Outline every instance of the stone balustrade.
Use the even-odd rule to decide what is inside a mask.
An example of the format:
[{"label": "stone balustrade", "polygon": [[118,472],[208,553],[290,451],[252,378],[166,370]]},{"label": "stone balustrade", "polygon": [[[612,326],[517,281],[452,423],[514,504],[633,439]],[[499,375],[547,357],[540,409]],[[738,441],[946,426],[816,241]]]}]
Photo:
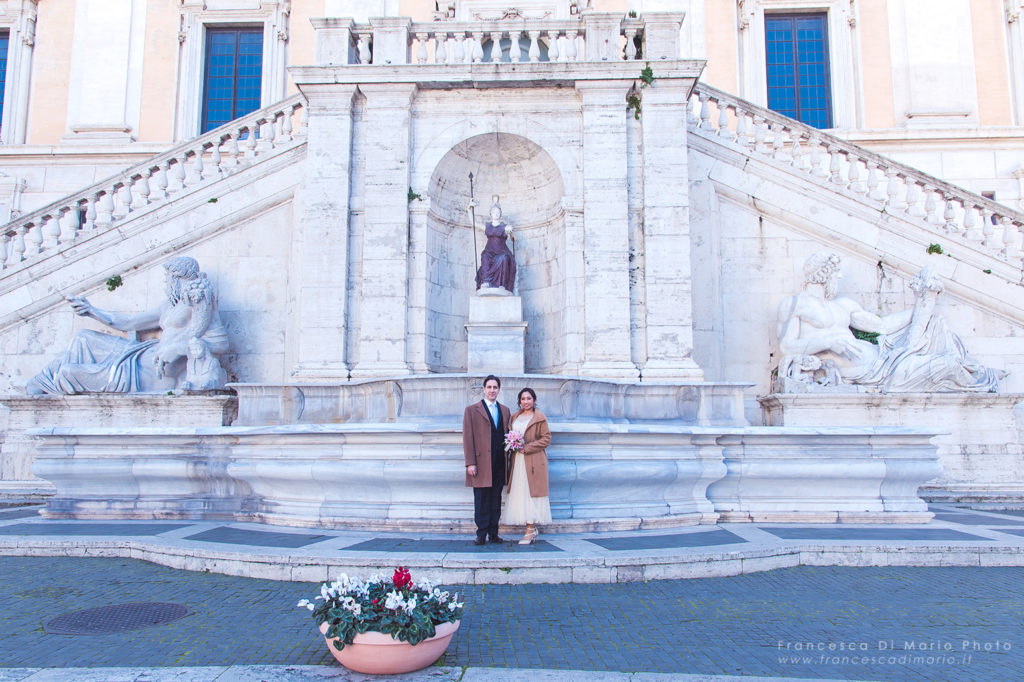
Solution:
[{"label": "stone balustrade", "polygon": [[[462,22],[434,22],[414,23],[406,17],[377,18],[366,24],[357,24],[348,19],[313,19],[317,32],[317,62],[323,64],[380,65],[566,62],[651,59],[642,52],[648,30],[644,20],[615,14],[589,13],[578,19],[557,21],[553,20],[527,19]],[[679,24],[669,24],[666,33],[679,30]]]},{"label": "stone balustrade", "polygon": [[982,252],[1003,260],[1018,268],[1022,266],[1022,234],[1024,214],[855,145],[827,132],[811,127],[701,83],[695,88],[687,109],[690,129],[734,143],[753,156],[780,162],[811,179],[868,203],[890,215],[918,223],[939,236],[961,240]]},{"label": "stone balustrade", "polygon": [[0,271],[11,271],[58,252],[89,237],[114,228],[124,221],[186,192],[216,181],[252,164],[257,158],[290,148],[305,139],[304,101],[300,95],[295,95],[274,105],[245,116],[151,158],[107,179],[26,215],[16,218],[0,229]]}]

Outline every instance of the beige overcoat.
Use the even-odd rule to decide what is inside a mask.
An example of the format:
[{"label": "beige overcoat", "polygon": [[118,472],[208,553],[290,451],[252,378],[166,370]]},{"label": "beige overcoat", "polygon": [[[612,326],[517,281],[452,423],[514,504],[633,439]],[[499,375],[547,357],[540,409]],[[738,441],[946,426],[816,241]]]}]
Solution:
[{"label": "beige overcoat", "polygon": [[[525,443],[523,451],[530,492],[530,497],[545,497],[549,495],[549,481],[546,448],[551,443],[551,435],[546,416],[535,408],[534,413],[523,434]],[[507,485],[510,485],[515,458],[513,456],[507,469]],[[512,414],[508,424],[512,425],[521,413],[521,409]]]},{"label": "beige overcoat", "polygon": [[[465,486],[470,487],[490,487],[492,483],[491,454],[491,418],[482,400],[468,406],[464,412],[462,431],[465,463],[466,468],[472,465],[477,466],[477,475],[472,477],[466,472]],[[499,402],[498,406],[502,421],[503,438],[509,429],[510,421],[510,409]]]}]

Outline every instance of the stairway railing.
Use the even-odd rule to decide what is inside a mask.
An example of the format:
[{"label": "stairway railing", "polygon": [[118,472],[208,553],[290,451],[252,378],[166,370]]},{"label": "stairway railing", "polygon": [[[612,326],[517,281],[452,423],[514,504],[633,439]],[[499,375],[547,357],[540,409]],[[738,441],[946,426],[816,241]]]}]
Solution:
[{"label": "stairway railing", "polygon": [[171,200],[176,195],[230,175],[264,157],[300,144],[305,138],[305,103],[301,95],[297,94],[260,110],[249,114],[146,160],[89,187],[11,221],[0,228],[0,271],[13,269],[53,254],[83,239],[109,230],[142,211]]},{"label": "stairway railing", "polygon": [[991,200],[865,149],[829,133],[809,126],[699,82],[688,105],[687,116],[691,127],[737,144],[755,156],[783,163],[813,180],[872,204],[887,214],[920,222],[936,233],[961,239],[983,252],[1004,260],[1019,268],[1022,264],[1022,231],[1024,227],[1024,214]]}]

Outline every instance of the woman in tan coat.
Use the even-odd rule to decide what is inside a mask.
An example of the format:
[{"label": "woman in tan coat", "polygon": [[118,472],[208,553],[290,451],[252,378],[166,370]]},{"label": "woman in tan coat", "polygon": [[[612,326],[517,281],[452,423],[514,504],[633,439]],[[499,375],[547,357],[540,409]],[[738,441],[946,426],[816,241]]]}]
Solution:
[{"label": "woman in tan coat", "polygon": [[552,522],[548,494],[548,466],[545,448],[550,444],[551,436],[545,415],[535,409],[536,393],[530,388],[523,388],[518,395],[518,410],[511,417],[511,429],[523,435],[525,444],[522,450],[512,453],[508,474],[508,497],[502,521],[511,525],[526,525],[526,532],[519,544],[532,544],[539,534],[536,525]]}]

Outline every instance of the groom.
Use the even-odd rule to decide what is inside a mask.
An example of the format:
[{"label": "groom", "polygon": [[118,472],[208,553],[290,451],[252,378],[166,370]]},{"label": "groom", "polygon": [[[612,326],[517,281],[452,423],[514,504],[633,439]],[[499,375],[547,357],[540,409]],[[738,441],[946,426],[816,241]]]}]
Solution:
[{"label": "groom", "polygon": [[477,545],[504,542],[498,535],[498,527],[501,508],[501,493],[505,480],[505,466],[504,437],[509,429],[510,411],[508,407],[496,402],[502,381],[494,375],[488,375],[483,383],[483,399],[468,406],[464,411],[463,426],[463,443],[466,468],[466,487],[473,487]]}]

